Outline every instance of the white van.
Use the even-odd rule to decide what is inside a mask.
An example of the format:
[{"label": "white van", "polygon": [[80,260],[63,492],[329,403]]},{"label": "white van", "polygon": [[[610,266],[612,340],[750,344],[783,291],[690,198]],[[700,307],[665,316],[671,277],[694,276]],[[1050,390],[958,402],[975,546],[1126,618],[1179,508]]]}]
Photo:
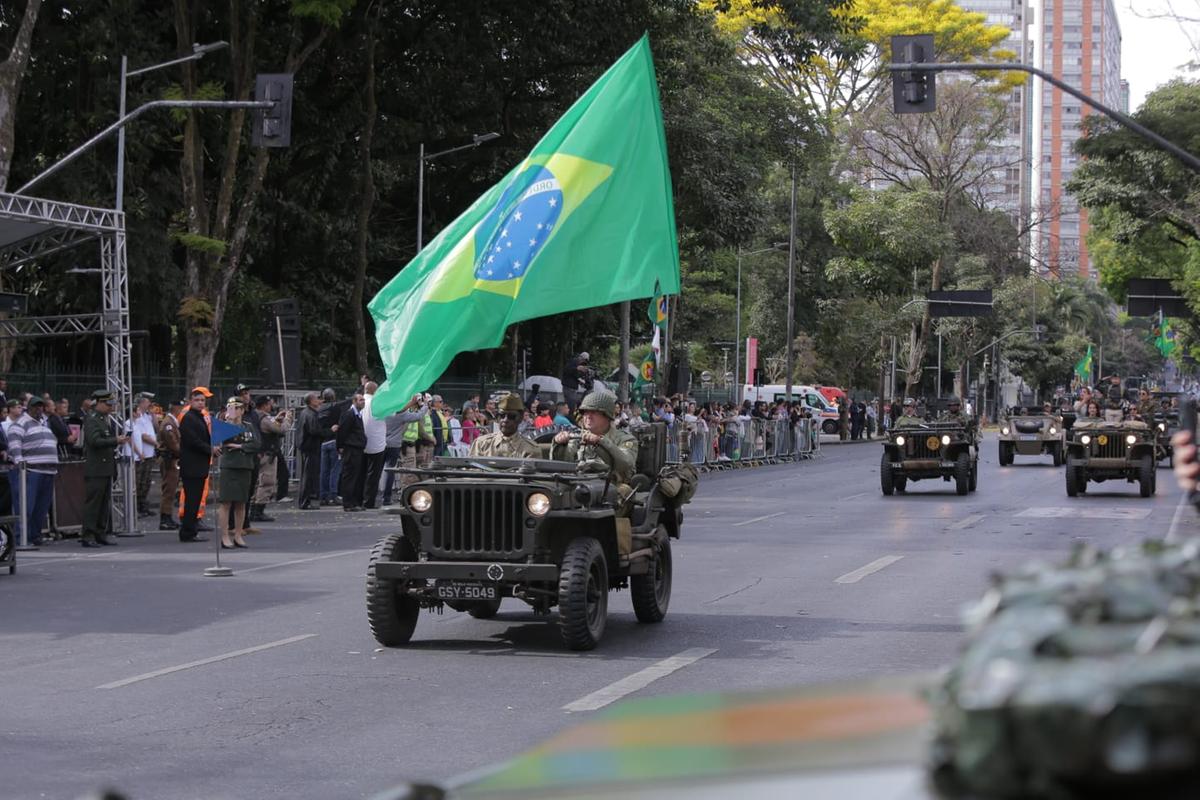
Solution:
[{"label": "white van", "polygon": [[[801,385],[792,385],[792,397],[802,402],[815,416],[821,418],[821,433],[832,434],[838,433],[838,409],[830,404],[813,386]],[[756,386],[748,384],[742,387],[742,401],[748,400],[753,403],[760,401],[772,403],[786,399],[786,387],[782,385],[770,385]]]}]

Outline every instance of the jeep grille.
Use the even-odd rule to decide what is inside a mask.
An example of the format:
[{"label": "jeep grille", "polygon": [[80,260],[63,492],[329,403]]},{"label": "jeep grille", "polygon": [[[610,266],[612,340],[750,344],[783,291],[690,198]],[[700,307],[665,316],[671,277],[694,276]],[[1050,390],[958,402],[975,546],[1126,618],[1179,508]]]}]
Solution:
[{"label": "jeep grille", "polygon": [[508,487],[441,486],[434,488],[434,518],[432,536],[428,549],[434,555],[509,558],[520,557],[526,553],[524,494],[519,489]]},{"label": "jeep grille", "polygon": [[[908,439],[905,448],[907,456],[914,459],[939,459],[941,451],[940,448],[931,450],[926,445],[926,440],[932,434],[924,433],[911,435],[905,434]],[[940,433],[938,437],[940,440]]]}]

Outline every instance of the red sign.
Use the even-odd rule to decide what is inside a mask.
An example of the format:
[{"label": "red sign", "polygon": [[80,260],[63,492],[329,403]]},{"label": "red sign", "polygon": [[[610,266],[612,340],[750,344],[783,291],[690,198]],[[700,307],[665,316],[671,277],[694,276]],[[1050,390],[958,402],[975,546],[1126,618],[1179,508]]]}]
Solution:
[{"label": "red sign", "polygon": [[751,386],[754,382],[753,378],[755,369],[758,368],[758,342],[756,337],[748,337],[746,340],[746,357],[745,361],[746,367],[746,373],[744,383]]}]

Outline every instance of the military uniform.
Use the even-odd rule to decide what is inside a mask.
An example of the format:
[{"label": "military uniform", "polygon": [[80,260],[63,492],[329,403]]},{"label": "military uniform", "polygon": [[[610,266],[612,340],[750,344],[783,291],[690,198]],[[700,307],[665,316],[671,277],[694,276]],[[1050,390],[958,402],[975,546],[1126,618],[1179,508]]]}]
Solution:
[{"label": "military uniform", "polygon": [[[617,484],[627,485],[631,483],[637,463],[638,447],[637,439],[631,434],[614,426],[609,428],[597,444],[585,444],[577,439],[563,444],[555,443],[551,450],[551,457],[556,460],[577,462],[581,471],[601,472],[608,473]],[[598,411],[606,415],[610,421],[615,419],[616,397],[609,392],[595,391],[586,396],[580,406],[579,411]]]},{"label": "military uniform", "polygon": [[179,484],[178,460],[180,455],[180,434],[177,419],[170,413],[164,413],[159,423],[157,435],[161,456],[161,469],[160,530],[175,530],[179,527],[172,518]]},{"label": "military uniform", "polygon": [[479,437],[473,441],[468,455],[476,457],[533,458],[542,457],[538,446],[518,433],[511,436],[505,436],[500,432],[495,432]]},{"label": "military uniform", "polygon": [[1138,416],[1143,422],[1150,423],[1154,420],[1155,416],[1160,413],[1160,409],[1159,405],[1155,403],[1153,399],[1147,399],[1139,401],[1136,408],[1136,412]]},{"label": "military uniform", "polygon": [[898,417],[895,423],[895,428],[911,427],[924,425],[924,420],[915,416],[903,415]]},{"label": "military uniform", "polygon": [[[91,412],[86,419],[83,428],[83,443],[85,454],[85,500],[81,536],[81,544],[88,547],[98,544],[108,544],[107,535],[109,530],[112,496],[112,483],[117,473],[115,450],[118,445],[118,436],[114,430],[108,413]],[[91,397],[97,402],[111,403],[113,399],[111,392],[97,390]]]}]

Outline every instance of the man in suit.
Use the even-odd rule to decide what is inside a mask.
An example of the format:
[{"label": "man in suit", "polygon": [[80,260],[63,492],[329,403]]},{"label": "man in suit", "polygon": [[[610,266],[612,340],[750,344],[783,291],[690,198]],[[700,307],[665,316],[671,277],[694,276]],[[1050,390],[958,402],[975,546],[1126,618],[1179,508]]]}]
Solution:
[{"label": "man in suit", "polygon": [[297,419],[298,443],[300,459],[300,480],[301,484],[298,508],[302,510],[309,510],[320,505],[320,474],[321,452],[324,435],[319,415],[320,397],[316,392],[309,392],[305,398],[305,406],[301,411]]},{"label": "man in suit", "polygon": [[89,414],[84,423],[83,434],[85,454],[85,501],[80,544],[87,549],[106,545],[115,546],[116,542],[108,538],[112,498],[112,484],[117,472],[115,449],[128,441],[129,437],[117,434],[110,419],[114,397],[110,390],[96,390],[92,395],[95,410]]},{"label": "man in suit", "polygon": [[367,443],[362,415],[364,404],[364,396],[361,391],[356,391],[351,404],[341,416],[336,433],[336,444],[342,466],[338,489],[345,511],[363,511],[364,467],[364,449]]},{"label": "man in suit", "polygon": [[179,429],[180,444],[179,473],[184,493],[184,505],[179,524],[179,537],[181,542],[207,542],[207,538],[198,535],[198,517],[201,501],[205,493],[205,484],[209,477],[211,458],[220,450],[211,446],[211,436],[208,417],[206,411],[206,400],[213,395],[206,387],[198,386],[193,389],[189,399],[189,408],[180,420]]}]

